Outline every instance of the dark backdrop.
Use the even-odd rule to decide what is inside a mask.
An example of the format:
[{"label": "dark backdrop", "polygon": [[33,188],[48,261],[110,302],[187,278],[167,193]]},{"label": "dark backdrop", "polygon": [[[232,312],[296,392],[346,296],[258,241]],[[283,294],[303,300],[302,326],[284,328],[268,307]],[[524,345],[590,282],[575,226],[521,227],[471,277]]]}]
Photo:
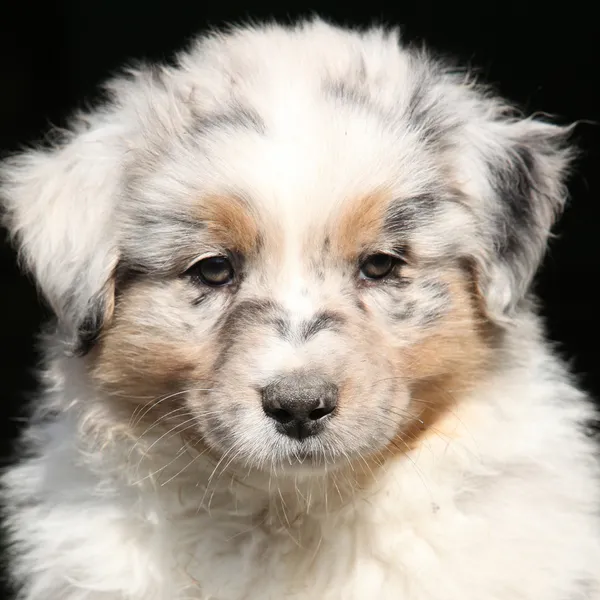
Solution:
[{"label": "dark backdrop", "polygon": [[[583,0],[531,2],[506,0],[454,1],[443,0],[369,1],[359,8],[332,1],[299,8],[290,2],[257,3],[245,9],[225,0],[220,2],[137,0],[44,0],[2,0],[0,15],[0,147],[2,154],[41,137],[50,124],[61,125],[71,110],[94,97],[97,84],[131,58],[166,58],[195,32],[225,22],[272,17],[285,20],[315,12],[341,23],[362,24],[374,21],[401,25],[406,39],[428,41],[435,49],[457,55],[482,71],[485,78],[528,111],[543,111],[557,115],[561,121],[600,121],[600,62],[596,39],[600,33],[592,1]],[[600,161],[600,132],[597,126],[585,122],[578,128],[578,138],[584,153],[570,187],[572,200],[538,281],[550,335],[558,343],[585,384],[598,398],[600,394],[599,350],[597,346],[600,330],[596,284],[600,271]],[[20,408],[35,386],[33,370],[36,361],[35,334],[45,313],[29,280],[18,273],[13,252],[2,241],[0,232],[0,457],[8,457],[11,441],[18,430]]]}]

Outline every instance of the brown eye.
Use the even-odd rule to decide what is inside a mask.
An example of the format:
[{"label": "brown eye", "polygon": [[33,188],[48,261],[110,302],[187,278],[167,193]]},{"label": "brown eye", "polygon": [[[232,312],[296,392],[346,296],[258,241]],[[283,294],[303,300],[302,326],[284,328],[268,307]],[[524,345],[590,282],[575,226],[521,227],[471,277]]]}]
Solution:
[{"label": "brown eye", "polygon": [[232,265],[229,259],[223,256],[212,256],[198,261],[187,270],[186,275],[198,280],[202,283],[214,287],[218,287],[227,285],[232,283],[235,273]]},{"label": "brown eye", "polygon": [[363,279],[376,280],[382,279],[389,275],[400,260],[388,254],[378,253],[369,256],[364,259],[360,266],[360,275]]}]

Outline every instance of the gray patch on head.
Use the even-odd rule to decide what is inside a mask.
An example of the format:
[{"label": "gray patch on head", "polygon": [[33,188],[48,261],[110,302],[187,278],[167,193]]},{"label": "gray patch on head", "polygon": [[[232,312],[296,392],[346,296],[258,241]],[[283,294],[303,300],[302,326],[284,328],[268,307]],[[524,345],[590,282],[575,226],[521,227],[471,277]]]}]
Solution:
[{"label": "gray patch on head", "polygon": [[240,302],[231,308],[220,318],[215,327],[218,331],[221,347],[215,362],[217,370],[226,362],[229,353],[244,330],[252,326],[270,324],[283,330],[285,324],[283,320],[279,318],[280,309],[276,303],[267,299],[248,299]]},{"label": "gray patch on head", "polygon": [[448,109],[448,103],[439,100],[444,97],[442,92],[438,89],[443,81],[453,77],[449,64],[444,64],[431,58],[431,56],[422,50],[408,49],[411,69],[415,74],[414,79],[416,83],[412,89],[402,117],[403,122],[408,122],[410,127],[415,130],[424,143],[429,147],[440,151],[446,148],[450,134],[462,124],[455,114],[451,113]]},{"label": "gray patch on head", "polygon": [[510,149],[509,160],[502,163],[498,161],[488,161],[488,167],[496,196],[502,200],[501,210],[497,218],[498,224],[494,241],[498,254],[509,263],[520,254],[525,242],[529,239],[530,233],[538,227],[538,196],[544,195],[544,175],[540,168],[540,163],[554,146],[562,150],[565,144],[564,133],[560,132],[541,140],[534,134],[516,144]]},{"label": "gray patch on head", "polygon": [[391,315],[394,320],[398,320],[405,321],[414,318],[417,311],[417,304],[416,300],[412,299],[413,300],[408,300],[401,304],[399,308],[395,309]]},{"label": "gray patch on head", "polygon": [[426,88],[426,83],[420,83],[413,91],[407,106],[405,117],[411,128],[415,129],[424,143],[430,146],[440,143],[447,132],[446,130],[444,117],[436,107],[428,100],[428,91]]},{"label": "gray patch on head", "polygon": [[230,104],[225,110],[216,113],[196,114],[192,126],[193,129],[204,136],[215,130],[222,129],[241,129],[264,135],[266,128],[265,123],[257,111],[250,107],[244,106],[238,102]]},{"label": "gray patch on head", "polygon": [[427,326],[433,324],[443,316],[447,311],[451,303],[451,295],[448,287],[444,282],[434,279],[429,278],[420,283],[418,294],[423,296],[423,301],[419,308],[417,316],[417,321],[420,326]]},{"label": "gray patch on head", "polygon": [[282,317],[274,317],[270,322],[274,327],[278,335],[283,338],[286,339],[290,338],[293,333],[289,321],[288,321]]},{"label": "gray patch on head", "polygon": [[265,321],[266,324],[273,326],[279,336],[293,343],[298,344],[305,343],[321,332],[326,331],[336,331],[345,321],[344,317],[332,311],[321,311],[312,318],[301,323],[296,327],[287,319],[281,313],[276,316],[272,314]]},{"label": "gray patch on head", "polygon": [[395,202],[391,202],[387,208],[384,220],[384,231],[394,237],[402,237],[412,232],[418,227],[431,222],[441,211],[440,198],[432,193],[427,193],[411,198],[400,200]]},{"label": "gray patch on head", "polygon": [[326,95],[346,105],[356,106],[361,108],[372,109],[372,103],[368,93],[363,90],[358,86],[349,82],[341,80],[325,80],[323,83],[323,89]]},{"label": "gray patch on head", "polygon": [[352,66],[343,76],[327,77],[323,80],[322,89],[326,95],[346,105],[352,105],[369,109],[373,108],[372,98],[368,89],[367,80],[367,68],[364,56],[360,52],[355,58]]},{"label": "gray patch on head", "polygon": [[336,331],[346,320],[340,315],[331,311],[323,311],[318,313],[311,319],[303,323],[300,329],[300,341],[305,342],[319,333],[325,331]]},{"label": "gray patch on head", "polygon": [[271,300],[263,299],[251,299],[241,301],[236,305],[221,319],[217,325],[223,339],[230,339],[238,333],[243,326],[249,326],[257,324],[264,324],[274,319],[279,311],[277,304]]},{"label": "gray patch on head", "polygon": [[418,282],[418,288],[430,296],[445,300],[449,300],[448,286],[442,281],[438,279],[431,277],[427,277]]},{"label": "gray patch on head", "polygon": [[161,206],[150,204],[135,203],[131,201],[131,216],[123,224],[124,233],[122,245],[122,260],[137,272],[165,276],[182,267],[181,260],[190,260],[189,253],[199,246],[200,236],[205,227],[201,221],[174,211],[172,205]]},{"label": "gray patch on head", "polygon": [[395,309],[391,314],[392,319],[396,321],[403,321],[415,326],[427,327],[435,323],[446,313],[451,302],[451,296],[447,285],[442,281],[432,278],[427,278],[421,281],[416,281],[412,284],[407,284],[405,295],[400,306]]},{"label": "gray patch on head", "polygon": [[105,323],[106,308],[107,304],[111,300],[106,296],[110,293],[104,288],[96,297],[92,298],[86,315],[84,319],[79,325],[77,329],[77,336],[74,351],[76,355],[83,356],[87,354],[94,347],[98,341]]}]

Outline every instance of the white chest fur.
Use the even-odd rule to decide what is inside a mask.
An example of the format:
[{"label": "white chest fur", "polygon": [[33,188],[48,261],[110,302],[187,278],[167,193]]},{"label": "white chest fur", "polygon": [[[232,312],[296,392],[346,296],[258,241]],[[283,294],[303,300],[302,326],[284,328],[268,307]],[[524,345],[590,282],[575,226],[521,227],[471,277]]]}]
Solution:
[{"label": "white chest fur", "polygon": [[[78,448],[76,427],[66,418],[34,431],[44,446],[44,453],[9,471],[4,480],[16,547],[15,563],[30,583],[24,599],[101,600],[362,600],[375,597],[385,600],[562,600],[566,599],[598,600],[598,494],[589,442],[571,425],[586,410],[578,403],[549,403],[535,399],[532,389],[527,403],[509,395],[496,404],[491,388],[485,402],[466,402],[428,435],[416,451],[398,457],[374,472],[366,465],[320,478],[284,478],[276,472],[259,480],[233,479],[199,458],[188,469],[189,456],[170,463],[168,447],[142,468],[120,441],[102,454],[85,454]],[[497,439],[498,427],[512,442]]]}]

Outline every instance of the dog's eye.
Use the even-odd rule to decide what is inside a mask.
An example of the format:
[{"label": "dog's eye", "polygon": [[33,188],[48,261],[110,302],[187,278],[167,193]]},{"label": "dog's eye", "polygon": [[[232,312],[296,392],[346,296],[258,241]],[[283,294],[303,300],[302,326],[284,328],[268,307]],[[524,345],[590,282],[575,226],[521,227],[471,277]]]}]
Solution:
[{"label": "dog's eye", "polygon": [[232,265],[229,259],[223,256],[211,256],[198,261],[194,264],[186,271],[186,275],[198,280],[203,283],[210,286],[217,287],[224,286],[232,283],[235,273]]},{"label": "dog's eye", "polygon": [[376,280],[382,279],[389,275],[398,263],[399,259],[391,255],[383,253],[379,253],[368,256],[364,259],[360,265],[360,274],[363,279]]}]

